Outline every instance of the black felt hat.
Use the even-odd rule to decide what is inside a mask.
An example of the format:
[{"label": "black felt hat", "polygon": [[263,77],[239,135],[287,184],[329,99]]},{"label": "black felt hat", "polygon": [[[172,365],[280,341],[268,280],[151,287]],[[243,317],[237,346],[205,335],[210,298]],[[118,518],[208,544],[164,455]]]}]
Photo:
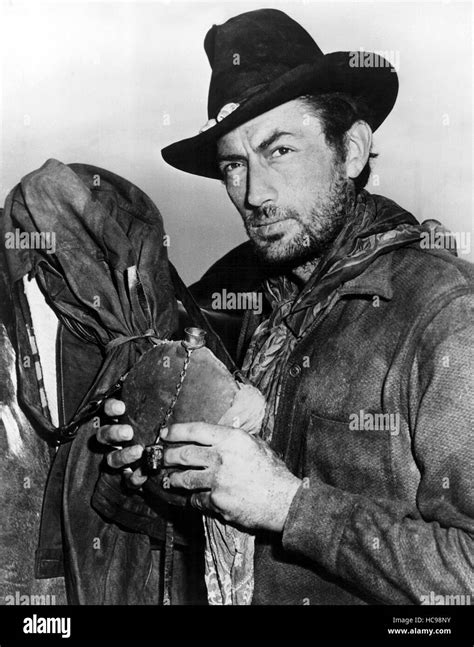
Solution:
[{"label": "black felt hat", "polygon": [[370,109],[371,117],[367,119],[373,131],[377,129],[391,111],[398,93],[398,79],[395,69],[380,56],[347,51],[324,54],[306,30],[282,11],[271,9],[261,9],[237,15],[221,25],[214,25],[206,35],[204,45],[212,70],[208,101],[208,121],[198,134],[170,145],[162,150],[162,156],[167,163],[183,171],[212,178],[220,178],[216,160],[216,143],[220,137],[246,122],[271,109],[304,94],[319,94],[331,92],[343,92],[362,99]]}]

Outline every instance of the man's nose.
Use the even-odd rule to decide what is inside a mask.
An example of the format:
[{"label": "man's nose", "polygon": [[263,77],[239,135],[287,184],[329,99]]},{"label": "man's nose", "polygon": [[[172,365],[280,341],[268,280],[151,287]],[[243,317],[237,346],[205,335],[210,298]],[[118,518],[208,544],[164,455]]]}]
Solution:
[{"label": "man's nose", "polygon": [[247,208],[257,208],[267,201],[271,201],[276,202],[277,196],[277,192],[272,181],[268,170],[261,163],[248,166],[247,181],[247,194],[246,196]]}]

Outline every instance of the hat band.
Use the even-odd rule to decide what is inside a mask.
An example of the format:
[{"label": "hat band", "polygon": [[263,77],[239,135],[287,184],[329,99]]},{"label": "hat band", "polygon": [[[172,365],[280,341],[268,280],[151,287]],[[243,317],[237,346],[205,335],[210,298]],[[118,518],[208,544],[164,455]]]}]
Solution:
[{"label": "hat band", "polygon": [[198,132],[201,133],[211,128],[221,121],[239,107],[243,103],[268,86],[268,82],[264,82],[250,88],[243,92],[238,102],[230,102],[225,104],[219,111],[216,118],[210,118]]},{"label": "hat band", "polygon": [[213,118],[209,119],[199,131],[201,133],[211,128],[221,121],[237,109],[241,103],[231,102],[224,105],[220,110],[215,119]]}]

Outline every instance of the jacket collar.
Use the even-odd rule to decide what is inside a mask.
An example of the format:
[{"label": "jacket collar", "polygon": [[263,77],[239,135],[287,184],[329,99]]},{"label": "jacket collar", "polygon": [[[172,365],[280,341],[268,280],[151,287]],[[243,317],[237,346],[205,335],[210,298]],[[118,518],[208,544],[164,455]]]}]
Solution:
[{"label": "jacket collar", "polygon": [[387,266],[387,261],[384,255],[378,258],[359,275],[347,281],[339,287],[338,292],[339,296],[355,295],[366,296],[378,296],[386,300],[391,300],[393,296],[392,279],[391,273]]}]

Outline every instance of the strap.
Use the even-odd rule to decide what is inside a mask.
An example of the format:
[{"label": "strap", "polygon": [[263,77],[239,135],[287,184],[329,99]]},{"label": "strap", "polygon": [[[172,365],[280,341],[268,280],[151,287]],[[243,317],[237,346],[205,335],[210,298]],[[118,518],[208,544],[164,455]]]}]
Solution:
[{"label": "strap", "polygon": [[166,530],[164,562],[163,571],[164,569],[163,580],[163,605],[167,606],[172,604],[172,589],[173,573],[174,551],[174,527],[172,521],[168,520],[166,524]]},{"label": "strap", "polygon": [[156,333],[153,329],[148,329],[145,333],[137,335],[131,336],[126,336],[122,335],[111,340],[105,347],[106,353],[113,349],[119,346],[129,342],[135,340],[148,337],[155,341],[159,339]]},{"label": "strap", "polygon": [[88,401],[84,408],[81,408],[78,413],[74,416],[70,422],[57,428],[53,428],[53,435],[55,440],[59,443],[71,442],[76,436],[80,425],[87,420],[94,416],[100,409],[105,400],[121,389],[123,383],[129,371],[121,376],[117,382],[110,387],[96,399]]}]

